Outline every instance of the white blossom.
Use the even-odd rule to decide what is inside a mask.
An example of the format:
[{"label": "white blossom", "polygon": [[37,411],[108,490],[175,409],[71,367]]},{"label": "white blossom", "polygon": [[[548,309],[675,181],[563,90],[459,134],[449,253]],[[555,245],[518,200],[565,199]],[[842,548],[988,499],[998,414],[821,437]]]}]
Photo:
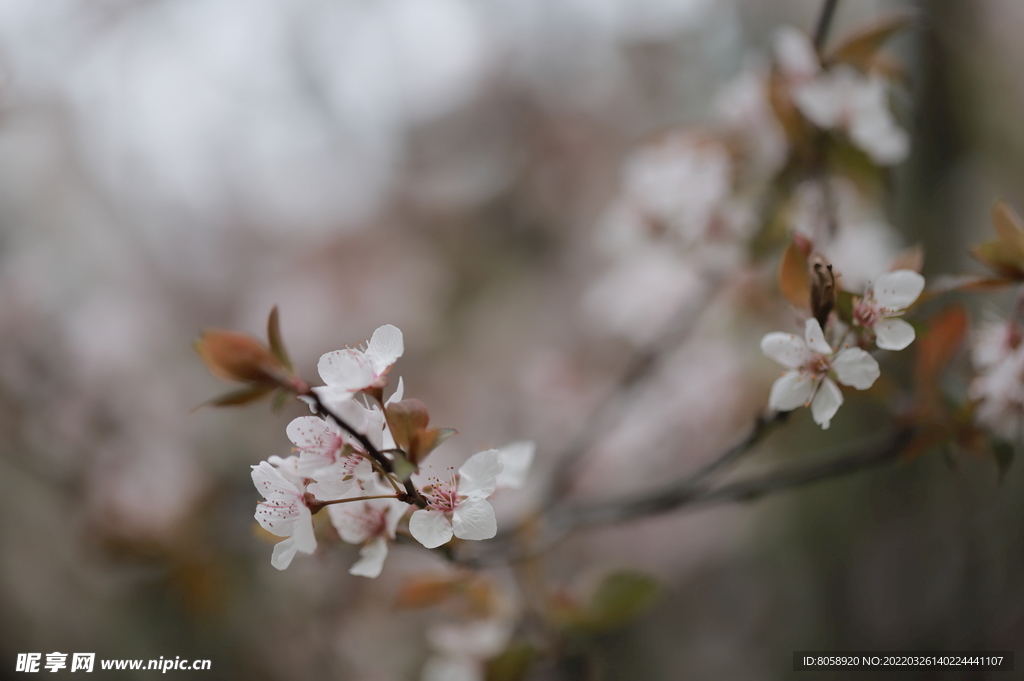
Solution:
[{"label": "white blossom", "polygon": [[804,338],[791,334],[777,332],[768,334],[760,341],[763,353],[788,369],[772,386],[769,402],[771,408],[780,411],[788,411],[810,404],[814,421],[826,430],[843,401],[842,392],[829,375],[834,372],[839,382],[863,390],[869,388],[880,374],[879,366],[872,356],[860,348],[843,348],[837,352],[826,342],[820,324],[812,318],[806,321]]},{"label": "white blossom", "polygon": [[403,335],[397,327],[389,324],[382,326],[375,330],[365,350],[347,348],[322,355],[318,363],[318,371],[326,386],[314,388],[319,397],[335,405],[346,400],[359,391],[373,387],[383,387],[386,383],[386,374],[404,351]]},{"label": "white blossom", "polygon": [[[408,505],[396,499],[369,499],[330,505],[327,509],[332,523],[343,540],[348,543],[361,545],[360,558],[349,570],[350,574],[372,578],[379,576],[388,553],[388,543],[395,538],[395,530]],[[388,494],[393,491],[390,487],[371,482],[360,487],[354,487],[342,498]]]},{"label": "white blossom", "polygon": [[265,500],[257,505],[255,518],[263,528],[277,536],[286,537],[284,541],[277,543],[274,548],[271,562],[274,567],[280,570],[287,568],[297,552],[312,554],[316,547],[316,541],[313,529],[311,513],[304,500],[305,490],[288,479],[268,462],[264,461],[252,468],[252,481]]},{"label": "white blossom", "polygon": [[975,408],[975,418],[978,423],[1004,439],[1019,442],[1024,436],[1024,346],[1020,327],[1014,321],[1000,321],[987,324],[975,335],[972,351],[972,360],[979,373],[970,384],[969,393],[971,398],[977,401]]},{"label": "white blossom", "polygon": [[495,537],[497,526],[494,510],[486,499],[496,490],[498,477],[502,471],[502,464],[497,450],[491,449],[476,454],[466,461],[456,474],[447,479],[433,478],[430,485],[423,490],[428,504],[427,508],[415,511],[410,518],[409,527],[411,535],[427,548],[435,548],[449,541],[453,535],[461,539],[480,540]]},{"label": "white blossom", "polygon": [[887,273],[877,278],[856,306],[853,312],[854,323],[874,332],[877,346],[882,349],[891,350],[903,350],[915,339],[915,331],[911,325],[899,318],[904,312],[920,295],[924,288],[925,280],[920,274],[911,270],[904,269]]},{"label": "white blossom", "polygon": [[777,33],[775,47],[776,61],[795,105],[804,116],[819,128],[844,131],[852,143],[868,154],[875,163],[885,166],[895,165],[905,160],[909,152],[910,140],[906,132],[897,125],[888,104],[888,81],[876,74],[863,74],[849,66],[843,64],[827,69],[822,69],[818,56],[808,36],[802,32],[792,28],[784,28]]},{"label": "white blossom", "polygon": [[498,449],[498,459],[502,466],[502,470],[497,477],[497,489],[520,489],[524,486],[535,455],[536,445],[533,441],[517,441],[506,445]]}]

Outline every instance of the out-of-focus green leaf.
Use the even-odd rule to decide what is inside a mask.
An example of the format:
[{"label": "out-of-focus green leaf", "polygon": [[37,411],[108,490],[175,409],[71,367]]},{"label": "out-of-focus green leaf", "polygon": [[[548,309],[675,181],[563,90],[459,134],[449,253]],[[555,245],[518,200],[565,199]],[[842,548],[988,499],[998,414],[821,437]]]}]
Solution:
[{"label": "out-of-focus green leaf", "polygon": [[259,400],[274,390],[274,386],[259,384],[254,384],[219,396],[207,401],[204,405],[219,407],[228,406],[241,406]]},{"label": "out-of-focus green leaf", "polygon": [[488,662],[486,669],[486,681],[520,681],[525,678],[531,664],[537,656],[537,650],[526,641],[515,641],[506,650]]},{"label": "out-of-focus green leaf", "polygon": [[855,295],[849,291],[839,290],[836,295],[836,299],[835,310],[840,319],[848,324],[852,323]]},{"label": "out-of-focus green leaf", "polygon": [[1015,454],[1015,448],[1011,443],[1001,440],[994,440],[992,443],[992,451],[998,467],[1000,484],[1004,479],[1006,474],[1013,461]]},{"label": "out-of-focus green leaf", "polygon": [[660,589],[654,579],[641,573],[625,571],[612,574],[604,579],[591,597],[589,607],[576,623],[578,628],[594,633],[608,631],[624,625],[637,617],[652,604]]}]

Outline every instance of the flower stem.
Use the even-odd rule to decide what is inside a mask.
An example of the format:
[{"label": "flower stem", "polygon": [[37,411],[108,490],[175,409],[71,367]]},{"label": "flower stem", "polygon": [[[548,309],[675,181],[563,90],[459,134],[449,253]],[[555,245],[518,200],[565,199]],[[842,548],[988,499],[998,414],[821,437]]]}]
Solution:
[{"label": "flower stem", "polygon": [[[394,468],[390,460],[368,439],[366,435],[358,431],[330,409],[324,403],[312,389],[301,396],[312,402],[317,414],[326,419],[330,419],[357,440],[371,458],[388,474],[394,473]],[[408,501],[424,509],[428,505],[426,501],[415,487],[411,480],[405,480],[404,485]]]}]

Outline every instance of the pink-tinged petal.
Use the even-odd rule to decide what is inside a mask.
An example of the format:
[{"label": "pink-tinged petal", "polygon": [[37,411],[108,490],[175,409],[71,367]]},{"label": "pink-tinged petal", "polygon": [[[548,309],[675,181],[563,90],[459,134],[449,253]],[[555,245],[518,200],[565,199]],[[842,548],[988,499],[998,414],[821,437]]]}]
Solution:
[{"label": "pink-tinged petal", "polygon": [[409,521],[409,529],[414,538],[427,548],[432,549],[447,543],[453,536],[452,522],[442,512],[433,510],[421,509],[413,513]]},{"label": "pink-tinged petal", "polygon": [[502,471],[502,464],[497,450],[491,449],[475,454],[466,461],[459,470],[459,478],[458,493],[464,496],[482,499],[493,493],[497,485],[497,477]]},{"label": "pink-tinged petal", "polygon": [[269,499],[281,497],[293,497],[301,494],[297,486],[288,480],[275,468],[268,461],[264,461],[252,467],[251,477],[255,486],[265,499]]},{"label": "pink-tinged petal", "polygon": [[826,355],[832,354],[832,348],[825,340],[823,332],[820,323],[814,318],[809,318],[805,324],[805,337],[808,347],[815,352]]},{"label": "pink-tinged petal", "polygon": [[925,287],[925,280],[923,276],[912,270],[905,269],[886,273],[878,277],[873,285],[873,297],[880,306],[891,311],[898,311],[906,309],[919,297]]},{"label": "pink-tinged petal", "polygon": [[813,386],[813,378],[796,371],[789,371],[775,381],[772,387],[769,400],[769,408],[779,411],[790,411],[806,404],[810,398]]},{"label": "pink-tinged petal", "polygon": [[496,520],[493,508],[486,500],[470,498],[458,505],[452,513],[452,526],[455,536],[467,540],[481,540],[493,538],[496,534],[497,528]]},{"label": "pink-tinged petal", "polygon": [[300,458],[294,455],[284,458],[272,454],[267,460],[282,476],[298,490],[302,488],[303,484],[303,477],[300,466]]},{"label": "pink-tinged petal", "polygon": [[398,359],[404,352],[404,344],[402,332],[395,326],[388,324],[376,329],[370,340],[365,354],[371,363],[375,374],[380,375]]},{"label": "pink-tinged petal", "polygon": [[296,541],[294,537],[290,537],[278,543],[274,547],[271,560],[272,566],[279,570],[284,570],[289,566],[297,551]]},{"label": "pink-tinged petal", "polygon": [[915,332],[913,326],[899,318],[885,318],[878,321],[873,327],[876,337],[876,343],[879,348],[892,351],[902,350],[911,344],[915,338]]},{"label": "pink-tinged petal", "polygon": [[834,369],[840,382],[858,389],[863,390],[870,388],[880,374],[880,368],[876,360],[867,352],[859,348],[845,348],[837,354],[832,363]]},{"label": "pink-tinged petal", "polygon": [[825,378],[818,390],[811,404],[812,415],[815,422],[823,429],[828,429],[832,419],[843,402],[843,397],[839,388],[831,379]]},{"label": "pink-tinged petal", "polygon": [[501,447],[498,451],[498,457],[502,467],[502,471],[497,477],[497,488],[521,489],[525,484],[529,470],[535,456],[536,444],[531,441],[519,441]]},{"label": "pink-tinged petal", "polygon": [[383,565],[388,553],[388,542],[383,538],[377,538],[364,545],[360,551],[360,559],[350,568],[349,573],[356,576],[361,576],[369,578],[376,578],[382,570]]},{"label": "pink-tinged petal", "polygon": [[[364,520],[362,510],[363,502],[352,502],[350,503],[327,506],[327,511],[332,524],[338,532],[342,540],[351,544],[361,544],[370,538],[369,526]],[[353,493],[348,496],[356,496],[358,493]]]},{"label": "pink-tinged petal", "polygon": [[323,354],[318,363],[318,371],[323,381],[332,388],[353,392],[367,387],[372,384],[375,379],[373,364],[362,352],[350,349],[346,349]]},{"label": "pink-tinged petal", "polygon": [[323,479],[312,483],[306,489],[318,499],[324,501],[335,500],[341,498],[354,489],[359,490],[356,486],[357,478],[353,475],[349,474],[339,477],[327,477],[331,474],[320,473]]},{"label": "pink-tinged petal", "polygon": [[294,533],[299,517],[297,513],[297,507],[291,506],[282,509],[271,503],[261,503],[257,505],[254,517],[263,529],[278,537],[291,537]]},{"label": "pink-tinged petal", "polygon": [[761,342],[762,353],[788,369],[796,369],[810,361],[812,354],[808,349],[806,342],[796,335],[779,332],[773,332],[764,336]]},{"label": "pink-tinged petal", "polygon": [[303,449],[320,447],[336,433],[325,420],[312,416],[304,416],[293,419],[286,428],[286,434],[291,442],[297,447]]}]

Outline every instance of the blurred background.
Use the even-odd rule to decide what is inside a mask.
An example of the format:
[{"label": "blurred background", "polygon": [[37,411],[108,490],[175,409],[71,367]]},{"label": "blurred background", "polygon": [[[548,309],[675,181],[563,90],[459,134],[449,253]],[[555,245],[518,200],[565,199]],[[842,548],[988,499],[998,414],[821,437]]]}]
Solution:
[{"label": "blurred background", "polygon": [[[442,557],[399,544],[377,581],[347,575],[357,549],[330,542],[278,573],[251,514],[258,499],[247,467],[290,450],[284,428],[301,404],[271,418],[266,407],[190,411],[225,388],[200,363],[190,344],[205,327],[238,328],[261,336],[270,307],[279,305],[285,339],[302,375],[315,380],[319,354],[367,339],[377,326],[392,322],[405,332],[406,354],[393,371],[431,410],[432,422],[461,431],[436,454],[436,465],[456,465],[478,450],[527,437],[539,443],[532,487],[494,500],[502,526],[530,507],[559,456],[613,384],[635,348],[652,339],[700,285],[689,270],[618,264],[602,236],[629,152],[667,127],[715,124],[720,91],[745,70],[768,64],[779,26],[812,32],[820,7],[818,0],[3,0],[0,4],[0,499],[0,678],[13,678],[17,652],[95,652],[99,658],[210,658],[212,672],[170,672],[202,679],[420,679],[438,612],[397,608],[394,596],[408,576],[447,571]],[[553,550],[543,566],[551,588],[579,595],[610,569],[639,569],[658,579],[662,597],[635,623],[600,638],[600,663],[583,671],[540,669],[541,678],[666,679],[789,679],[793,650],[1011,650],[1024,639],[1024,471],[1013,465],[1000,485],[991,460],[932,456],[746,504],[671,515],[574,534]],[[840,0],[831,33],[834,40],[898,7],[918,10],[917,25],[891,43],[906,65],[907,86],[894,94],[893,109],[912,139],[910,158],[893,173],[883,207],[896,245],[924,244],[926,275],[977,270],[965,249],[989,234],[988,211],[998,196],[1024,208],[1024,4],[1016,0]],[[786,317],[769,268],[738,265],[687,341],[666,354],[655,376],[630,394],[582,464],[572,494],[592,498],[638,490],[692,469],[741,436],[766,399],[778,368],[760,354],[758,340]],[[854,398],[830,430],[822,433],[802,409],[759,452],[750,469],[867,437],[879,427],[879,407]],[[894,678],[988,678],[984,673],[906,672]],[[978,314],[1009,309],[1010,298],[995,296],[978,305]]]}]

